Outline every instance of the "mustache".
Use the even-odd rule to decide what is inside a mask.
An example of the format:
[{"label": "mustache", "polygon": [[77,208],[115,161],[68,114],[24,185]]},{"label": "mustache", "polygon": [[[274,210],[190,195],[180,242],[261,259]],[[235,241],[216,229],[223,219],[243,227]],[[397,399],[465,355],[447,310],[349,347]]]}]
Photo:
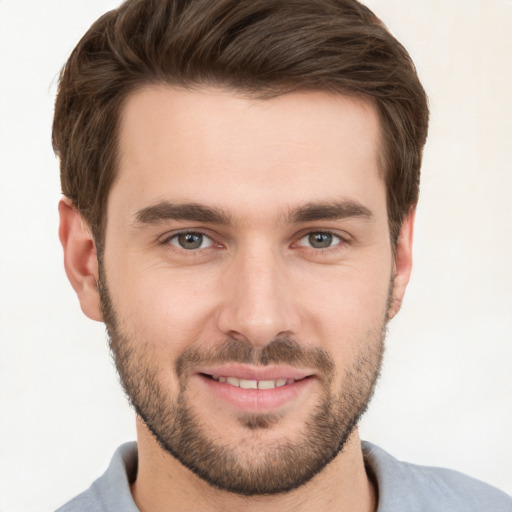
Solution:
[{"label": "mustache", "polygon": [[191,369],[200,365],[211,365],[233,363],[248,364],[258,366],[267,366],[271,364],[285,364],[290,366],[311,368],[327,377],[331,377],[335,371],[335,364],[333,359],[324,349],[317,347],[313,348],[305,347],[290,337],[277,337],[263,347],[255,347],[249,342],[231,338],[219,345],[208,349],[193,347],[185,350],[175,362],[175,370],[178,377],[183,377],[189,373]]}]

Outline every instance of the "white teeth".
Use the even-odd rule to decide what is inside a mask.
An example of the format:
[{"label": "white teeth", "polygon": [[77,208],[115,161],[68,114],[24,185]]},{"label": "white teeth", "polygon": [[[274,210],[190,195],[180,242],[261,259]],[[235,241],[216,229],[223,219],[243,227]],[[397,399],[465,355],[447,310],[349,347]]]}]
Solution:
[{"label": "white teeth", "polygon": [[258,384],[258,389],[272,389],[276,387],[276,381],[272,380],[266,380],[262,381],[259,381]]},{"label": "white teeth", "polygon": [[287,379],[265,380],[258,381],[258,380],[241,379],[233,377],[213,376],[212,375],[212,379],[219,382],[229,384],[235,387],[239,387],[243,389],[266,389],[264,390],[272,389],[294,383],[296,381],[293,379]]},{"label": "white teeth", "polygon": [[240,388],[247,389],[258,389],[258,381],[254,380],[250,380],[240,379]]},{"label": "white teeth", "polygon": [[227,383],[233,386],[238,387],[240,386],[240,379],[232,377],[227,377],[226,380]]}]

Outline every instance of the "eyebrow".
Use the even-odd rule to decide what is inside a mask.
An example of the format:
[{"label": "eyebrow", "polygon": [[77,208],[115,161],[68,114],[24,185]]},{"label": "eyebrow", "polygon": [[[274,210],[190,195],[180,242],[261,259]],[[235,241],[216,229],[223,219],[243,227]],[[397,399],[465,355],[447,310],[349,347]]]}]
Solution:
[{"label": "eyebrow", "polygon": [[[135,223],[144,225],[161,223],[170,220],[178,220],[225,225],[233,224],[233,217],[221,209],[195,203],[173,203],[164,201],[157,204],[146,207],[138,211],[135,215]],[[290,210],[284,218],[285,222],[293,224],[325,220],[336,220],[357,217],[372,221],[375,217],[368,208],[357,202],[348,200],[333,202],[312,202]]]},{"label": "eyebrow", "polygon": [[351,200],[344,200],[339,202],[315,203],[309,203],[293,210],[289,213],[288,220],[291,223],[300,223],[325,220],[339,220],[347,218],[362,218],[371,221],[375,218],[371,210],[359,203]]},{"label": "eyebrow", "polygon": [[135,220],[137,224],[155,224],[169,220],[180,220],[218,224],[229,224],[231,220],[230,216],[221,209],[207,206],[195,203],[176,204],[165,201],[160,203],[146,207],[138,211],[135,215]]}]

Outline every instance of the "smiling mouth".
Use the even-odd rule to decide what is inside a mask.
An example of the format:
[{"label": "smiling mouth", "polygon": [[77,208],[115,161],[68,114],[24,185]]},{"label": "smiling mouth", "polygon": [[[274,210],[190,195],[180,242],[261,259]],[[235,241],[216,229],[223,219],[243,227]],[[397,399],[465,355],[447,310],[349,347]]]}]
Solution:
[{"label": "smiling mouth", "polygon": [[309,378],[307,377],[300,379],[289,379],[281,378],[273,380],[263,380],[245,379],[234,377],[221,376],[202,374],[203,376],[208,378],[217,382],[223,383],[236,388],[259,390],[268,390],[293,384],[296,382]]}]

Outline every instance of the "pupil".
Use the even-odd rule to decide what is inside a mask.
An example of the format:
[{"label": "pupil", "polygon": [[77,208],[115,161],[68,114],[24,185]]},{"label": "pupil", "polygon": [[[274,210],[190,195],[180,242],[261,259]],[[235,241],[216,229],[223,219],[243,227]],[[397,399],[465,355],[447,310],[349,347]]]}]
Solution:
[{"label": "pupil", "polygon": [[188,233],[179,235],[178,239],[179,243],[183,248],[188,249],[196,249],[200,247],[202,243],[203,236],[200,234],[192,234]]},{"label": "pupil", "polygon": [[309,241],[312,247],[317,248],[326,248],[331,246],[332,242],[332,234],[326,233],[316,233],[309,235]]}]

